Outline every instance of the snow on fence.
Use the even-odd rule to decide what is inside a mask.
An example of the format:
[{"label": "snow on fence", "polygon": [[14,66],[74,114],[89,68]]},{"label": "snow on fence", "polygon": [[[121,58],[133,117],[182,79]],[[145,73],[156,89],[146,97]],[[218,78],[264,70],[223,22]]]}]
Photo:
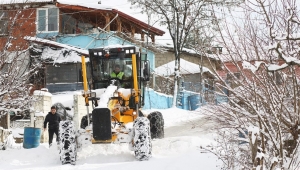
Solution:
[{"label": "snow on fence", "polygon": [[159,109],[163,109],[170,108],[172,106],[172,102],[173,98],[171,95],[168,95],[161,93],[156,92],[152,89],[147,89],[145,92],[144,105],[143,109],[154,109],[152,108]]},{"label": "snow on fence", "polygon": [[[205,105],[209,103],[212,104],[219,104],[225,102],[227,102],[227,96],[214,93],[203,93],[201,98],[200,93],[189,91],[184,90],[178,94],[178,100],[177,107],[186,110],[195,110],[202,105]],[[172,107],[173,97],[174,96],[164,94],[162,93],[156,92],[152,89],[148,88],[145,92],[145,98],[144,105],[143,109],[166,109]]]}]

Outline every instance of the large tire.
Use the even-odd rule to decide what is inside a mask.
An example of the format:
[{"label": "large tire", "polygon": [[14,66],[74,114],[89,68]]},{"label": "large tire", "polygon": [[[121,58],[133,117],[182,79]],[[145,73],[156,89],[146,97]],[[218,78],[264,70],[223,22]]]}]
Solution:
[{"label": "large tire", "polygon": [[145,117],[139,117],[134,121],[133,134],[133,148],[135,155],[136,159],[140,160],[141,161],[148,160],[152,155],[152,146],[150,132],[150,124],[149,120]]},{"label": "large tire", "polygon": [[69,163],[73,165],[77,164],[76,163],[77,152],[76,147],[76,134],[74,128],[74,122],[72,121],[61,121],[60,124],[59,129],[60,143],[59,147],[60,151],[60,159],[63,165]]},{"label": "large tire", "polygon": [[150,127],[151,137],[152,139],[159,138],[164,138],[164,121],[163,117],[161,113],[157,111],[151,113],[146,117],[149,119],[150,123]]}]

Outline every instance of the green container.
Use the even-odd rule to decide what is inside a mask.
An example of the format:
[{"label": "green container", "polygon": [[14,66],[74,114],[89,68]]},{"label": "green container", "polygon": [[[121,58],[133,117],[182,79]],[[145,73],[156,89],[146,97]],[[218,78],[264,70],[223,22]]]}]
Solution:
[{"label": "green container", "polygon": [[27,149],[34,148],[38,147],[40,143],[41,133],[41,128],[27,127],[25,127],[24,130],[23,147],[23,148]]}]

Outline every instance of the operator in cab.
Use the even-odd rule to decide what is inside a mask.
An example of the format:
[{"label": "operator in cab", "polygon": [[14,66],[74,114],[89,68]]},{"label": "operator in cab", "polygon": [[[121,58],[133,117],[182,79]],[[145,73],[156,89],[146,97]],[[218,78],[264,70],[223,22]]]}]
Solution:
[{"label": "operator in cab", "polygon": [[119,78],[117,79],[123,80],[124,76],[124,72],[120,71],[120,65],[115,65],[114,70],[110,75],[111,78]]}]

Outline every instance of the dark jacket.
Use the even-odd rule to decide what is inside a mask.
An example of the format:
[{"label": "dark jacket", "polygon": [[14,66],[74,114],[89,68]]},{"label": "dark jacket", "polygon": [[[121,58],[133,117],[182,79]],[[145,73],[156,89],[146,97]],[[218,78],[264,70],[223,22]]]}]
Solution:
[{"label": "dark jacket", "polygon": [[49,129],[54,129],[59,128],[59,123],[61,120],[61,118],[57,113],[53,114],[50,112],[49,112],[46,117],[44,123],[44,128],[46,128],[47,124],[48,123],[49,123],[48,126]]}]

